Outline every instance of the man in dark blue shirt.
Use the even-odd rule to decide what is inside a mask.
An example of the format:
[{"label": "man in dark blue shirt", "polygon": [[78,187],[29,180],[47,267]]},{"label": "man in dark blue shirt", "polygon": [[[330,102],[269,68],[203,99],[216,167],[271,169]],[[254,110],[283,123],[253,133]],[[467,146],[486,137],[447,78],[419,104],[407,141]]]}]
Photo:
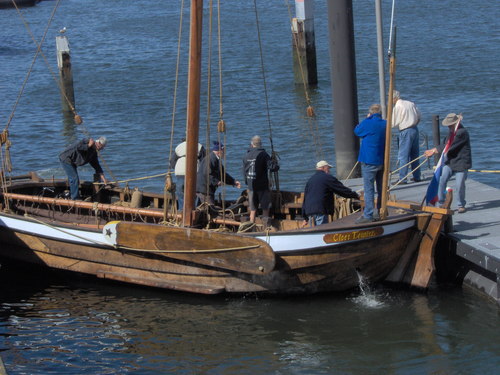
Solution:
[{"label": "man in dark blue shirt", "polygon": [[304,219],[304,225],[308,224],[312,226],[324,224],[329,222],[329,215],[334,214],[334,193],[346,198],[359,199],[359,195],[349,188],[345,186],[336,178],[330,174],[331,165],[323,160],[316,163],[316,170],[315,174],[311,176],[306,185],[305,190],[302,211]]},{"label": "man in dark blue shirt", "polygon": [[[381,204],[381,195],[383,175],[385,146],[386,128],[386,120],[382,119],[381,114],[381,107],[378,103],[370,106],[368,115],[362,122],[355,127],[354,133],[362,139],[358,160],[361,164],[362,174],[364,186],[364,195],[365,205],[363,215],[355,222],[360,223],[365,223],[374,221],[379,217],[378,210]],[[378,197],[377,204],[377,212],[374,212],[374,184],[376,184]]]},{"label": "man in dark blue shirt", "polygon": [[82,166],[88,163],[95,169],[95,173],[99,175],[103,183],[108,184],[98,160],[98,152],[105,148],[107,141],[106,137],[101,137],[95,141],[92,138],[88,139],[84,139],[66,148],[59,156],[61,164],[68,177],[71,197],[71,199],[76,200],[81,199],[79,193],[79,178],[77,170],[77,166]]}]

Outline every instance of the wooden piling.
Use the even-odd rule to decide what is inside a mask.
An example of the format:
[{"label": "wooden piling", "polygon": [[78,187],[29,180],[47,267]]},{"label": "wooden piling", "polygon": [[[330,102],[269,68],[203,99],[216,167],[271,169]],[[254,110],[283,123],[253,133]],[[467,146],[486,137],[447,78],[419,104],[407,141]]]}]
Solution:
[{"label": "wooden piling", "polygon": [[296,84],[317,85],[317,69],[314,26],[313,7],[313,0],[295,0],[296,17],[292,21],[292,33],[294,80]]},{"label": "wooden piling", "polygon": [[56,37],[57,59],[59,71],[61,96],[62,100],[62,108],[64,112],[74,112],[75,104],[73,82],[69,44],[67,37],[62,35]]}]

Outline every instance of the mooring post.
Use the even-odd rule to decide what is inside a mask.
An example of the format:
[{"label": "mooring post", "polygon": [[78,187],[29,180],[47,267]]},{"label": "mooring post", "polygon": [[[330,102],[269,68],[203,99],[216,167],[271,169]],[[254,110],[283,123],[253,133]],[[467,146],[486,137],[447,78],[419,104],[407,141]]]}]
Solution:
[{"label": "mooring post", "polygon": [[[354,134],[354,128],[358,123],[357,81],[356,76],[352,0],[328,0],[328,22],[331,66],[331,77],[333,98],[335,138],[336,172],[339,179],[346,178],[356,163],[359,149],[359,140]],[[361,175],[358,167],[350,177],[355,178]]]},{"label": "mooring post", "polygon": [[292,21],[292,36],[294,75],[294,80],[296,84],[300,84],[317,85],[317,75],[316,52],[315,44],[314,21],[313,11],[314,7],[313,0],[295,0],[296,17]]},{"label": "mooring post", "polygon": [[[434,147],[438,146],[441,142],[440,143],[440,138],[439,119],[439,115],[433,115],[432,118],[433,118],[432,123],[433,135],[433,139]],[[435,154],[434,157],[435,163],[437,163],[439,159],[439,155]]]},{"label": "mooring post", "polygon": [[59,71],[61,96],[62,100],[62,108],[64,112],[73,112],[75,105],[73,82],[69,44],[67,37],[61,35],[56,37],[57,59]]}]

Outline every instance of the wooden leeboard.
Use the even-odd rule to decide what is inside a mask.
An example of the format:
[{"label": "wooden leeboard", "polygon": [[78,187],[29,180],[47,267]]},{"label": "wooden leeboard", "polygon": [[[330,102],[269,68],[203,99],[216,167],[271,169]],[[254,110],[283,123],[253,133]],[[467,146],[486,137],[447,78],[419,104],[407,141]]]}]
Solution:
[{"label": "wooden leeboard", "polygon": [[409,268],[415,253],[419,247],[423,236],[424,235],[430,221],[432,215],[428,213],[422,213],[417,216],[417,225],[418,231],[413,234],[411,239],[407,246],[405,251],[398,262],[397,266],[390,273],[385,280],[391,282],[400,283],[398,282],[403,282],[405,274],[406,274]]},{"label": "wooden leeboard", "polygon": [[208,266],[240,272],[260,275],[269,273],[275,268],[275,255],[271,247],[265,242],[257,238],[242,236],[232,233],[223,233],[205,230],[187,228],[169,227],[152,224],[124,222],[110,222],[103,228],[103,232],[109,242],[116,246],[135,251],[147,253],[152,253],[170,258],[177,259]]},{"label": "wooden leeboard", "polygon": [[[418,254],[411,282],[411,286],[423,288],[427,288],[435,270],[434,257],[434,251],[442,228],[448,215],[440,213],[434,213],[431,218],[429,223],[426,229],[418,250]],[[447,210],[450,207],[452,199],[452,192],[448,192],[444,206]]]}]

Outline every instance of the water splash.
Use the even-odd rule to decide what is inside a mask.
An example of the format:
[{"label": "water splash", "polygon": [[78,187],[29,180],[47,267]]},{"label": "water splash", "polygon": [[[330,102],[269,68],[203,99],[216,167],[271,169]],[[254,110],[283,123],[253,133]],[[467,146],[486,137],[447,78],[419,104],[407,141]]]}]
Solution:
[{"label": "water splash", "polygon": [[354,302],[368,308],[380,308],[384,306],[384,301],[380,300],[380,296],[372,289],[366,278],[357,270],[356,271],[358,277],[360,293],[357,297],[353,298]]}]

